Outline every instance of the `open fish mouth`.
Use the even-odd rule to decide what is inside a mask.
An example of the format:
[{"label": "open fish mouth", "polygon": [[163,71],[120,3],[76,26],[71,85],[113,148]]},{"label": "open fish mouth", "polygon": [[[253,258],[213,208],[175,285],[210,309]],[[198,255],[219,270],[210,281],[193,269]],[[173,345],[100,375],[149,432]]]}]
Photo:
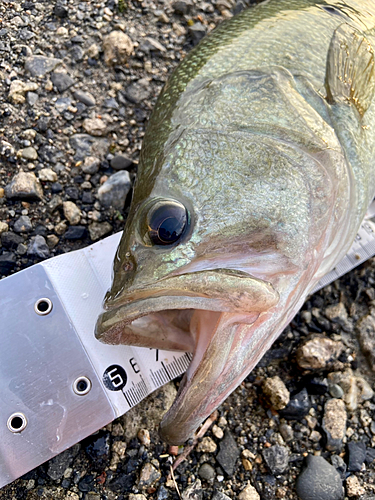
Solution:
[{"label": "open fish mouth", "polygon": [[[122,344],[167,350],[186,351],[193,353],[193,358],[180,388],[179,395],[161,424],[161,433],[164,440],[174,444],[180,444],[187,440],[197,427],[217,405],[234,389],[233,385],[243,373],[243,364],[238,361],[239,347],[244,341],[240,339],[245,327],[249,329],[265,313],[270,311],[279,302],[279,294],[270,283],[256,278],[245,272],[229,269],[216,269],[165,277],[150,285],[137,288],[129,287],[126,292],[104,304],[107,310],[99,317],[96,328],[96,337],[103,342],[111,344]],[[232,368],[228,381],[220,380],[229,364]]]}]

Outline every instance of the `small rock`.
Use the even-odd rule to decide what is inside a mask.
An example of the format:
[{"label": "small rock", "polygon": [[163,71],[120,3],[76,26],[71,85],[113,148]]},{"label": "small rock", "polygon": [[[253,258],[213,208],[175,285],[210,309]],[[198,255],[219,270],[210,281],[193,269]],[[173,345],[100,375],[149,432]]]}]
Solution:
[{"label": "small rock", "polygon": [[249,484],[239,493],[238,498],[240,500],[260,500],[260,497],[257,491],[254,487]]},{"label": "small rock", "polygon": [[58,178],[56,172],[49,168],[43,168],[45,169],[41,169],[38,174],[39,180],[46,182],[56,182]]},{"label": "small rock", "polygon": [[53,84],[60,93],[61,93],[73,86],[75,82],[74,81],[67,73],[57,72],[55,72],[51,74],[51,80]]},{"label": "small rock", "polygon": [[189,486],[183,491],[181,496],[182,500],[202,500],[203,496],[203,491],[202,487],[201,482],[198,478],[193,484]]},{"label": "small rock", "polygon": [[94,156],[99,158],[103,157],[106,153],[108,148],[108,140],[104,138],[100,139],[94,137],[88,134],[75,134],[69,138],[70,146],[75,150],[75,154],[74,159],[77,161],[84,160],[85,157],[90,156]]},{"label": "small rock", "polygon": [[22,158],[33,161],[38,159],[38,154],[35,148],[31,146],[29,146],[19,151],[19,154]]},{"label": "small rock", "polygon": [[236,462],[240,455],[240,452],[237,446],[237,444],[232,435],[229,431],[226,430],[224,438],[220,443],[220,450],[216,457],[217,461],[226,474],[230,476],[233,474]]},{"label": "small rock", "polygon": [[326,450],[340,452],[342,447],[342,443],[345,436],[346,428],[347,414],[344,401],[338,399],[331,399],[326,402],[324,410],[323,424],[322,427],[327,437]]},{"label": "small rock", "polygon": [[329,391],[330,395],[334,398],[340,399],[343,397],[344,393],[343,389],[337,384],[331,384],[329,387]]},{"label": "small rock", "polygon": [[340,303],[334,304],[327,307],[324,312],[325,315],[329,320],[343,324],[347,323],[348,315],[345,306],[341,301]]},{"label": "small rock", "polygon": [[279,430],[280,433],[286,443],[287,443],[293,440],[294,438],[294,433],[292,427],[289,425],[284,423],[280,425]]},{"label": "small rock", "polygon": [[20,243],[23,243],[23,238],[20,236],[12,232],[3,232],[1,235],[1,243],[4,248],[11,250],[16,249]]},{"label": "small rock", "polygon": [[304,369],[309,370],[321,370],[326,369],[336,361],[343,350],[343,344],[332,340],[326,337],[317,336],[303,343],[297,351],[296,359],[299,366]]},{"label": "small rock", "polygon": [[365,489],[361,486],[357,477],[353,475],[349,476],[346,480],[346,490],[348,497],[358,497],[365,494]]},{"label": "small rock", "polygon": [[71,225],[78,225],[80,221],[81,217],[81,211],[77,206],[76,204],[70,201],[67,201],[63,202],[63,207],[64,215]]},{"label": "small rock", "polygon": [[216,475],[215,470],[209,463],[205,463],[201,465],[199,469],[198,474],[201,478],[209,482],[211,482],[215,479]]},{"label": "small rock", "polygon": [[30,245],[29,243],[27,254],[35,256],[44,259],[48,258],[50,255],[50,251],[44,237],[40,235],[34,236],[31,240]]},{"label": "small rock", "polygon": [[63,221],[57,224],[56,225],[54,229],[55,229],[56,234],[61,235],[62,235],[66,232],[67,228],[67,225],[65,221]]},{"label": "small rock", "polygon": [[348,452],[348,472],[357,472],[361,471],[361,470],[366,458],[366,447],[365,443],[361,442],[354,442],[352,441],[347,444]]},{"label": "small rock", "polygon": [[280,415],[287,419],[300,419],[304,417],[304,416],[308,414],[311,406],[308,394],[305,388],[298,393],[290,397],[290,400],[287,406],[282,410],[280,410]]},{"label": "small rock", "polygon": [[91,223],[88,228],[89,230],[90,237],[92,241],[96,241],[100,239],[111,232],[113,228],[112,229],[112,225],[107,222],[100,223],[96,222]]},{"label": "small rock", "polygon": [[32,107],[35,105],[39,98],[38,94],[30,91],[31,92],[27,92],[26,97],[27,104]]},{"label": "small rock", "polygon": [[197,22],[192,26],[190,26],[188,30],[192,40],[193,44],[193,45],[197,45],[202,39],[205,36],[206,32],[206,28],[201,22]]},{"label": "small rock", "polygon": [[374,462],[375,458],[375,448],[367,448],[366,452],[366,456],[365,460],[366,464],[371,464]]},{"label": "small rock", "polygon": [[360,402],[368,400],[373,397],[374,393],[370,385],[361,377],[354,375],[351,369],[349,369],[343,372],[332,372],[328,374],[329,384],[338,384],[343,389],[344,393],[343,400],[345,401],[347,408],[351,411],[355,410]]},{"label": "small rock", "polygon": [[222,439],[224,436],[224,431],[219,427],[215,424],[214,424],[212,428],[212,432],[214,436],[218,439]]},{"label": "small rock", "polygon": [[86,157],[83,164],[81,168],[84,173],[92,175],[98,172],[100,166],[100,162],[99,158],[98,158],[90,156]]},{"label": "small rock", "polygon": [[70,98],[64,97],[60,98],[55,101],[55,106],[56,110],[60,113],[62,113],[68,109],[71,105],[72,102]]},{"label": "small rock", "polygon": [[373,307],[369,314],[363,317],[357,322],[356,327],[358,333],[358,337],[362,351],[367,356],[369,360],[373,370],[375,371],[375,310]]},{"label": "small rock", "polygon": [[13,229],[16,233],[27,232],[33,231],[32,230],[32,224],[30,218],[27,216],[20,216],[15,223]]},{"label": "small rock", "polygon": [[277,376],[268,378],[264,381],[262,386],[263,392],[267,398],[270,406],[276,410],[280,410],[286,407],[289,402],[290,398],[290,394],[283,381]]},{"label": "small rock", "polygon": [[217,447],[216,443],[209,437],[204,437],[201,442],[199,442],[197,446],[197,450],[198,452],[209,453],[213,453],[216,451]]},{"label": "small rock", "polygon": [[131,183],[129,173],[126,171],[119,171],[109,177],[107,181],[99,188],[98,193],[98,197],[100,202],[103,207],[108,207],[112,206],[113,208],[121,210],[124,206],[125,200],[128,193],[131,188]]},{"label": "small rock", "polygon": [[89,107],[92,107],[96,105],[96,101],[94,96],[91,94],[87,92],[85,92],[81,90],[76,90],[73,94],[76,100],[84,104]]},{"label": "small rock", "polygon": [[342,500],[344,493],[341,479],[339,474],[334,467],[327,462],[323,457],[319,456],[309,455],[306,460],[307,466],[299,476],[296,482],[296,490],[297,494],[301,500]]},{"label": "small rock", "polygon": [[129,168],[133,163],[131,159],[129,159],[122,155],[116,155],[111,161],[111,167],[115,170],[124,170]]},{"label": "small rock", "polygon": [[105,64],[109,66],[112,65],[120,65],[126,63],[128,57],[132,54],[134,47],[132,42],[128,35],[127,35],[121,31],[113,31],[103,39],[104,60]]},{"label": "small rock", "polygon": [[346,464],[342,458],[338,455],[332,455],[331,458],[331,462],[332,464],[339,473],[343,481],[346,477],[346,474],[347,468]]},{"label": "small rock", "polygon": [[83,121],[82,125],[86,132],[87,132],[91,135],[96,136],[101,136],[105,133],[106,127],[106,125],[104,121],[99,118],[87,118]]},{"label": "small rock", "polygon": [[0,222],[0,235],[5,232],[8,231],[9,227],[8,224],[1,221]]},{"label": "small rock", "polygon": [[174,2],[173,1],[172,7],[174,11],[178,14],[185,15],[190,11],[193,6],[193,2],[190,0],[178,0]]},{"label": "small rock", "polygon": [[18,80],[13,80],[11,83],[8,96],[14,104],[22,104],[26,101],[25,94],[28,92],[37,90],[40,86],[34,82],[30,82],[26,83],[22,81]]},{"label": "small rock", "polygon": [[62,60],[57,58],[41,56],[42,55],[37,55],[33,56],[27,57],[25,63],[25,67],[26,71],[30,72],[32,76],[37,77],[41,77],[54,70],[58,65],[62,63]]},{"label": "small rock", "polygon": [[212,500],[231,500],[230,497],[229,497],[222,492],[216,490],[211,499]]},{"label": "small rock", "polygon": [[288,466],[289,458],[289,453],[287,448],[279,445],[274,445],[269,448],[265,448],[262,453],[264,459],[266,463],[272,474],[277,475],[281,474],[285,471]]},{"label": "small rock", "polygon": [[17,260],[16,262],[16,257],[14,253],[10,252],[6,252],[0,255],[0,275],[6,275],[15,267]]},{"label": "small rock", "polygon": [[53,235],[48,235],[46,238],[48,247],[51,249],[55,248],[56,246],[59,242],[59,238],[55,235],[51,234]]},{"label": "small rock", "polygon": [[68,17],[68,11],[61,2],[58,1],[55,5],[53,11],[54,15],[59,18],[62,19],[64,19]]},{"label": "small rock", "polygon": [[147,497],[145,495],[141,494],[134,494],[130,493],[128,497],[128,500],[147,500]]},{"label": "small rock", "polygon": [[80,445],[77,444],[72,447],[66,450],[60,454],[52,458],[48,463],[48,468],[47,473],[49,477],[53,480],[58,480],[62,478],[67,467],[71,465],[74,459],[77,455],[80,449]]},{"label": "small rock", "polygon": [[148,430],[146,429],[140,429],[137,434],[137,436],[139,440],[141,443],[142,444],[147,447],[151,444],[150,434]]},{"label": "small rock", "polygon": [[41,185],[39,181],[36,177],[34,173],[28,172],[29,173],[20,172],[14,176],[10,184],[5,187],[5,191],[7,198],[12,199],[21,199],[26,200],[41,199],[43,196],[43,190]]},{"label": "small rock", "polygon": [[68,240],[77,240],[86,238],[87,234],[87,230],[85,226],[80,226],[76,225],[78,226],[70,226],[68,230],[64,233],[64,238]]},{"label": "small rock", "polygon": [[142,468],[140,474],[140,476],[138,484],[138,488],[142,489],[146,488],[150,486],[160,479],[161,475],[160,471],[155,468],[151,463],[146,463]]},{"label": "small rock", "polygon": [[149,79],[141,79],[133,83],[128,86],[125,93],[127,99],[132,103],[139,104],[149,98],[151,89],[150,88]]}]

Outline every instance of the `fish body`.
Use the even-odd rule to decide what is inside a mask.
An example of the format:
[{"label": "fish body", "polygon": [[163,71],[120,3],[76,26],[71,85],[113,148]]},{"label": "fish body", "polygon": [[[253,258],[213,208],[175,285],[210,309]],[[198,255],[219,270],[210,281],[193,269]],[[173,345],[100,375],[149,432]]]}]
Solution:
[{"label": "fish body", "polygon": [[145,135],[130,212],[114,264],[113,284],[105,299],[105,311],[98,320],[96,336],[104,342],[193,352],[193,359],[181,385],[176,400],[161,423],[161,435],[168,443],[183,443],[202,422],[248,374],[297,312],[319,279],[339,262],[351,246],[368,205],[375,195],[375,110],[374,93],[375,3],[371,0],[269,0],[245,11],[222,25],[200,43],[175,70],[159,96]]}]

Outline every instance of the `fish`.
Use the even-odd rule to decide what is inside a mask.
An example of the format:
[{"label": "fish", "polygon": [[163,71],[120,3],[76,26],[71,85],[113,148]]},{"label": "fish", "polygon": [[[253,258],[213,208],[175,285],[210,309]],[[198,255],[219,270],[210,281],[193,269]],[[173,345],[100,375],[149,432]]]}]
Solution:
[{"label": "fish", "polygon": [[192,359],[173,404],[161,421],[159,432],[165,443],[182,444],[246,377],[299,310],[319,280],[339,262],[350,248],[367,208],[375,194],[375,64],[375,2],[371,0],[267,0],[222,23],[196,46],[173,72],[159,95],[145,134],[129,215],[114,261],[112,286],[104,299],[104,310],[98,318],[95,335],[102,342],[193,353]]}]

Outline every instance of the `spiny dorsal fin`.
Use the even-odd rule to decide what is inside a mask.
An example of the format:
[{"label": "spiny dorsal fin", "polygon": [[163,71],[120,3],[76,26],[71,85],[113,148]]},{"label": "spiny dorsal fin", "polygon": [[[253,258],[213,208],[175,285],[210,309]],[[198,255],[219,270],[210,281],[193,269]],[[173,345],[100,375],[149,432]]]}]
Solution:
[{"label": "spiny dorsal fin", "polygon": [[375,88],[375,69],[374,52],[372,47],[368,40],[357,30],[346,23],[339,26],[334,33],[330,45],[327,58],[326,81],[327,101],[331,104],[342,102],[350,102],[355,106],[361,116],[366,112],[372,101]]}]

